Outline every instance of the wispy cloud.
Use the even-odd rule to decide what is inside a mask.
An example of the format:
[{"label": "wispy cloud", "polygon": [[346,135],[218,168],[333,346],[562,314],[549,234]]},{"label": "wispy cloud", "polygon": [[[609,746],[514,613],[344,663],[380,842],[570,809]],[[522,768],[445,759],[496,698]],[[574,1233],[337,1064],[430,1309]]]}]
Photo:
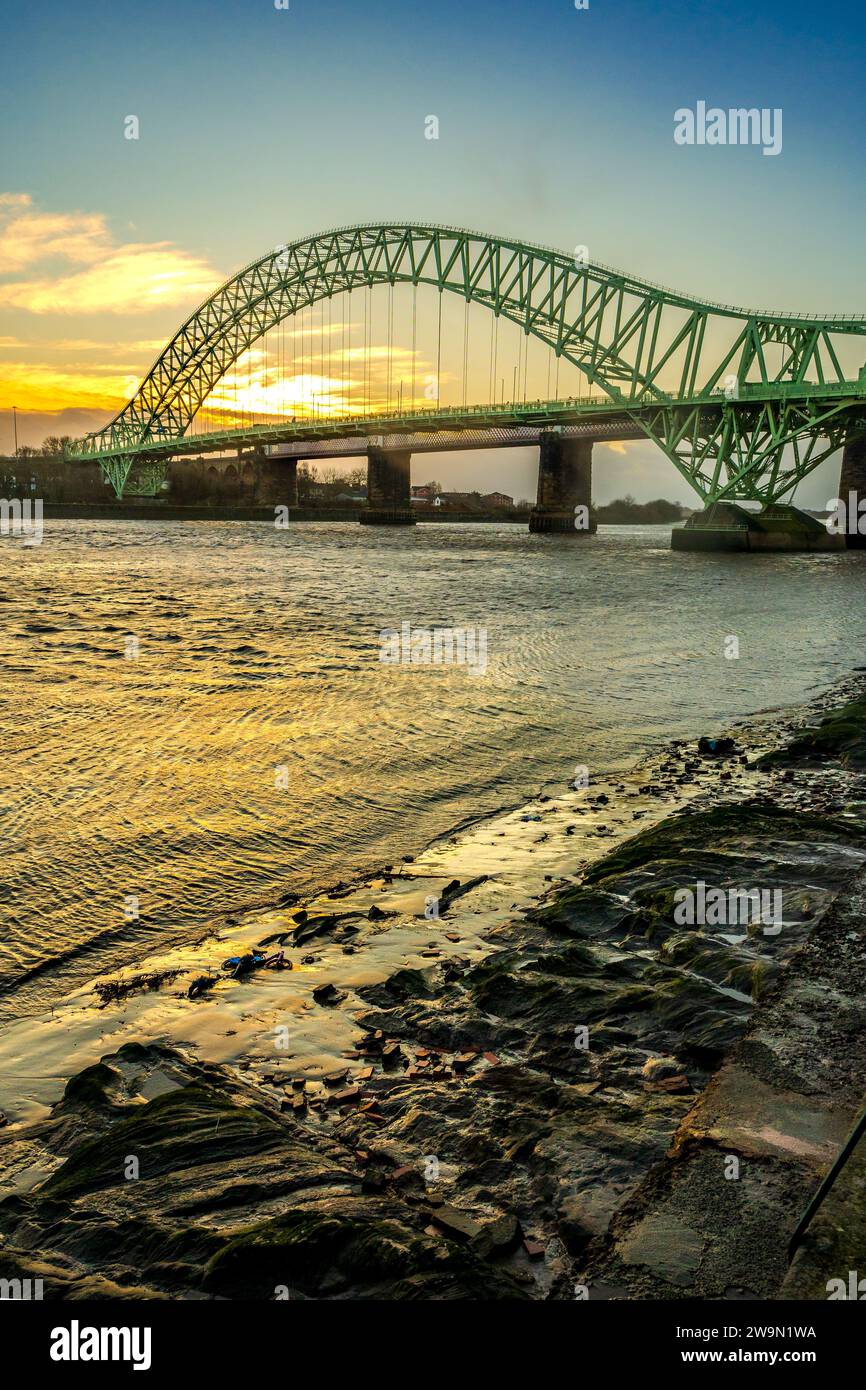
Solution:
[{"label": "wispy cloud", "polygon": [[56,368],[49,365],[29,362],[0,363],[0,409],[9,409],[13,404],[23,411],[56,411],[69,408],[84,407],[114,411],[120,407],[136,388],[139,379],[134,375],[118,372],[116,367],[96,364],[77,369],[73,367]]},{"label": "wispy cloud", "polygon": [[86,338],[40,338],[38,344],[28,343],[19,338],[9,337],[0,337],[0,348],[17,348],[38,346],[39,353],[50,352],[78,352],[87,353],[94,352],[102,355],[126,357],[133,355],[137,357],[143,354],[153,357],[165,347],[164,339],[106,340]]},{"label": "wispy cloud", "polygon": [[102,213],[56,213],[35,209],[28,194],[1,194],[0,203],[0,306],[40,314],[108,313],[137,314],[162,307],[188,305],[203,297],[220,283],[222,276],[203,258],[167,242],[118,242],[111,232]]}]

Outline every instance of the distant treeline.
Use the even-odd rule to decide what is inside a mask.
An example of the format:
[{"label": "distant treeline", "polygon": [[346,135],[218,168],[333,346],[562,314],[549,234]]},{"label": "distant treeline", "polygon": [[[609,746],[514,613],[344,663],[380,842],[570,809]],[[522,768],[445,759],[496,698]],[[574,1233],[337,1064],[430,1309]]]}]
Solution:
[{"label": "distant treeline", "polygon": [[[65,439],[48,438],[42,450],[20,448],[16,457],[0,457],[0,498],[35,496],[47,502],[111,502],[114,496],[97,463],[66,463],[61,452]],[[256,472],[240,463],[226,473],[192,467],[181,461],[171,462],[166,473],[168,486],[162,493],[163,500],[181,505],[205,504],[217,507],[268,502],[270,494],[265,490],[260,497]],[[302,507],[323,508],[363,507],[366,490],[366,468],[358,464],[347,474],[303,460],[298,469],[298,502]],[[672,524],[682,521],[691,509],[661,498],[641,504],[628,495],[593,510],[600,524]],[[473,507],[471,494],[464,511],[522,521],[534,503],[529,498],[512,508]]]},{"label": "distant treeline", "polygon": [[658,499],[644,503],[638,503],[631,495],[597,508],[595,512],[597,521],[602,524],[672,524],[683,520],[689,513],[690,509],[663,499]]},{"label": "distant treeline", "polygon": [[6,461],[22,460],[46,457],[62,458],[66,448],[73,443],[72,435],[57,436],[49,435],[44,440],[42,446],[20,445],[15,456],[10,456]]},{"label": "distant treeline", "polygon": [[107,489],[98,463],[70,464],[64,460],[62,453],[48,450],[40,451],[22,445],[16,456],[0,457],[0,498],[30,497],[52,502],[81,502],[106,500]]}]

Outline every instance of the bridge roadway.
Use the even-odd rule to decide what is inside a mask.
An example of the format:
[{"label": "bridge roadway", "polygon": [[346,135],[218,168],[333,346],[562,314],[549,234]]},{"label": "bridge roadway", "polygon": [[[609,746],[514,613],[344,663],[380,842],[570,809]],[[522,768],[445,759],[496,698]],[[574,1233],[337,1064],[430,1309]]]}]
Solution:
[{"label": "bridge roadway", "polygon": [[[363,454],[371,442],[383,447],[411,448],[413,452],[492,448],[538,444],[542,430],[557,430],[567,437],[612,440],[647,438],[645,432],[623,408],[603,398],[584,398],[567,401],[533,402],[519,405],[452,407],[346,416],[306,416],[265,424],[235,424],[223,430],[170,437],[154,431],[146,440],[114,445],[112,454],[146,455],[151,459],[197,456],[233,448],[280,448],[280,456],[302,458]],[[73,446],[66,454],[71,459],[99,459],[102,454]]]},{"label": "bridge roadway", "polygon": [[[393,430],[372,437],[361,435],[303,441],[294,440],[267,446],[267,454],[273,458],[311,459],[365,455],[371,445],[385,450],[408,449],[412,454],[539,445],[543,426],[518,425],[509,427],[503,426],[490,429],[470,429],[423,431]],[[617,421],[585,422],[560,426],[558,431],[563,439],[586,439],[597,442],[645,439],[644,431],[627,420]]]},{"label": "bridge roadway", "polygon": [[[734,402],[720,389],[708,395],[674,401],[651,397],[630,401],[598,396],[481,406],[433,407],[419,411],[394,410],[367,415],[294,417],[266,424],[234,424],[222,430],[174,435],[156,421],[142,434],[118,432],[111,442],[94,447],[96,435],[69,447],[65,456],[71,460],[104,460],[147,456],[150,461],[222,452],[227,448],[266,447],[278,444],[296,446],[280,452],[284,457],[339,456],[364,452],[369,442],[390,441],[379,447],[407,447],[416,452],[503,447],[536,444],[544,430],[555,430],[565,437],[606,441],[650,438],[640,420],[671,409],[684,416],[696,410],[709,421],[719,418]],[[758,413],[768,405],[781,403],[804,409],[818,402],[823,406],[834,405],[839,409],[863,409],[859,395],[863,383],[844,381],[828,383],[782,383],[741,385],[735,399],[738,408]],[[338,454],[329,451],[338,444]]]}]

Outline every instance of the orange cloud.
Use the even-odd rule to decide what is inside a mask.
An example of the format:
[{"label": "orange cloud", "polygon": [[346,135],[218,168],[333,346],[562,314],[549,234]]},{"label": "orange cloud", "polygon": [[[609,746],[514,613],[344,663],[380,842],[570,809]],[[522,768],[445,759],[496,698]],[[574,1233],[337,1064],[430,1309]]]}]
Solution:
[{"label": "orange cloud", "polygon": [[138,386],[138,378],[134,375],[118,373],[115,368],[107,366],[89,366],[84,370],[56,369],[48,365],[18,362],[0,365],[0,409],[9,410],[13,404],[22,412],[54,411],[85,407],[115,411],[121,407]]},{"label": "orange cloud", "polygon": [[[165,347],[165,340],[161,338],[153,339],[140,339],[131,341],[116,339],[112,341],[83,338],[39,339],[38,347],[41,352],[97,352],[110,356],[145,355],[149,360],[155,357]],[[0,348],[20,348],[37,346],[32,343],[28,344],[18,338],[8,337],[0,337]]]},{"label": "orange cloud", "polygon": [[[168,306],[185,305],[202,298],[220,283],[222,278],[205,259],[185,251],[168,242],[117,244],[102,214],[50,213],[34,209],[29,194],[4,194],[0,196],[0,277],[0,307],[23,309],[35,314],[109,313],[132,314]],[[39,273],[20,279],[21,272],[36,269]]]},{"label": "orange cloud", "polygon": [[133,244],[118,250],[99,264],[79,273],[54,279],[46,278],[0,285],[0,306],[24,309],[36,314],[53,313],[65,314],[110,312],[121,314],[139,313],[166,306],[181,305],[202,298],[221,282],[204,260],[171,247],[170,243]]}]

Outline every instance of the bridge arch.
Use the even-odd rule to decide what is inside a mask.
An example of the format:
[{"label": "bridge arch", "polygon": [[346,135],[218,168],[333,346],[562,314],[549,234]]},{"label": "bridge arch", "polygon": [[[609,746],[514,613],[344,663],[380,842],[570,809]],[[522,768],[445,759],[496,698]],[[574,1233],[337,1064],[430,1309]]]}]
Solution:
[{"label": "bridge arch", "polygon": [[[602,342],[601,323],[614,295],[641,294],[640,282],[574,261],[563,253],[483,234],[432,225],[371,224],[327,232],[276,248],[235,274],[196,309],[166,346],[132,398],[106,429],[87,437],[100,447],[122,447],[182,436],[213,388],[244,352],[285,319],[339,293],[380,285],[403,283],[432,286],[484,306],[515,323],[583,371],[590,382],[615,399],[622,395],[622,382],[652,390],[652,381],[608,343]],[[574,300],[574,315],[565,312]]]}]

